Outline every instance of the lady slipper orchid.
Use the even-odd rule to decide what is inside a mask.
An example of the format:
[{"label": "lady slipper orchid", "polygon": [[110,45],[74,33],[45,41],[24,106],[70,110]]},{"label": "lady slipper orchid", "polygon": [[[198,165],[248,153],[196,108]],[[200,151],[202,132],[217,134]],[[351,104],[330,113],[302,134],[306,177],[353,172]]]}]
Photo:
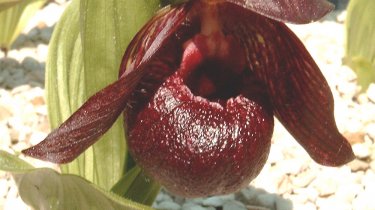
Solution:
[{"label": "lady slipper orchid", "polygon": [[119,115],[124,111],[128,146],[133,157],[146,173],[175,194],[192,197],[231,193],[246,185],[259,174],[268,157],[273,129],[273,116],[277,117],[287,129],[317,163],[329,166],[339,166],[352,160],[354,156],[350,145],[337,129],[333,113],[333,98],[328,85],[318,67],[300,41],[283,22],[306,23],[319,19],[334,7],[324,0],[192,0],[181,4],[164,8],[144,26],[128,46],[122,61],[119,79],[94,95],[78,110],[58,128],[51,132],[43,142],[22,152],[27,155],[56,163],[69,163],[91,145],[109,129]]}]

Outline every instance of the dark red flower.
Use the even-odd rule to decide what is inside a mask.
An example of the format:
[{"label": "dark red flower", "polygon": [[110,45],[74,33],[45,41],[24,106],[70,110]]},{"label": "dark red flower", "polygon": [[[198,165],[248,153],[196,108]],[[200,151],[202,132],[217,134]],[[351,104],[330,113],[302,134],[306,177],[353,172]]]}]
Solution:
[{"label": "dark red flower", "polygon": [[190,197],[229,193],[246,185],[259,174],[268,156],[273,129],[273,115],[277,117],[316,162],[330,166],[339,166],[352,160],[354,156],[350,145],[338,131],[333,116],[333,98],[327,83],[316,64],[297,37],[281,21],[296,23],[307,23],[318,19],[331,10],[332,5],[323,0],[193,0],[176,6],[165,8],[146,24],[130,44],[123,58],[119,79],[94,95],[64,123],[39,144],[22,152],[30,156],[58,163],[66,163],[74,159],[108,130],[119,115],[124,112],[128,144],[131,153],[138,164],[152,177],[174,193]]}]

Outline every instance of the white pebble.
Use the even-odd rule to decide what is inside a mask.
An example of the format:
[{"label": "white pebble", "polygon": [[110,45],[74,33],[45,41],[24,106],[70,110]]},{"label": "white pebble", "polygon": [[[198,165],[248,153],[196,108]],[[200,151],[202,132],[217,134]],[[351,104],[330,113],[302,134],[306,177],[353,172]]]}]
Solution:
[{"label": "white pebble", "polygon": [[276,202],[276,210],[289,210],[293,209],[293,203],[289,200],[285,199],[281,197],[277,197]]},{"label": "white pebble", "polygon": [[363,144],[356,144],[352,145],[352,147],[353,151],[356,156],[357,157],[361,159],[364,159],[369,157],[371,153],[370,150],[370,149],[367,145]]},{"label": "white pebble", "polygon": [[262,206],[267,207],[273,209],[275,207],[276,203],[276,196],[273,194],[262,194],[257,197],[257,200]]},{"label": "white pebble", "polygon": [[186,203],[182,205],[182,210],[215,210],[215,208],[213,207],[205,207],[192,203]]},{"label": "white pebble", "polygon": [[231,201],[227,201],[223,206],[223,210],[247,210],[247,209],[244,204],[243,204],[239,202],[234,200],[229,200]]},{"label": "white pebble", "polygon": [[172,201],[164,201],[156,205],[156,208],[168,210],[177,210],[181,208],[182,207],[178,204]]},{"label": "white pebble", "polygon": [[229,200],[233,200],[234,198],[234,194],[230,194],[228,195],[216,196],[210,197],[206,199],[203,200],[202,204],[208,206],[212,206],[216,207],[221,206],[227,201]]}]

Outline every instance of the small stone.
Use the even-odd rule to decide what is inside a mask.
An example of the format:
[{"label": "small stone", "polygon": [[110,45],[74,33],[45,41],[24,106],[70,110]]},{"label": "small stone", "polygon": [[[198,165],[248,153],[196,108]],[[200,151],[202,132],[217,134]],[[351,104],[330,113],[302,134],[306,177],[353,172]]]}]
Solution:
[{"label": "small stone", "polygon": [[216,196],[210,197],[206,199],[203,200],[202,204],[206,206],[212,206],[217,207],[222,206],[225,202],[229,200],[233,200],[234,198],[234,194],[230,194],[228,195]]},{"label": "small stone", "polygon": [[322,197],[326,197],[331,195],[335,193],[337,189],[337,184],[334,179],[336,178],[332,177],[332,179],[324,180],[320,180],[322,181],[317,182],[315,187],[319,193],[320,196]]},{"label": "small stone", "polygon": [[252,205],[248,205],[246,206],[247,210],[272,210],[270,209],[265,207]]},{"label": "small stone", "polygon": [[15,59],[12,57],[10,56],[6,58],[2,58],[0,61],[0,69],[10,69],[19,68],[20,66],[19,62]]},{"label": "small stone", "polygon": [[301,187],[302,188],[308,186],[316,177],[316,173],[312,170],[307,170],[299,174],[293,179],[292,180],[292,184],[297,187]]},{"label": "small stone", "polygon": [[[242,189],[240,193],[241,193],[242,196],[248,201],[250,201],[256,199],[259,194],[260,194],[257,189],[252,187],[250,187]],[[264,193],[263,191],[262,193]]]},{"label": "small stone", "polygon": [[213,209],[213,210],[216,208],[212,207],[203,207],[199,205],[192,203],[186,203],[182,205],[182,210],[206,210]]},{"label": "small stone", "polygon": [[49,43],[50,40],[52,35],[53,29],[52,27],[45,27],[47,28],[42,29],[40,33],[40,37],[41,39],[44,43]]},{"label": "small stone", "polygon": [[230,200],[226,202],[223,206],[223,210],[247,210],[247,209],[243,203],[242,205],[242,203],[235,200]]},{"label": "small stone", "polygon": [[168,210],[177,210],[181,208],[181,206],[176,203],[172,201],[164,201],[156,205],[156,208]]},{"label": "small stone", "polygon": [[186,201],[193,203],[201,205],[203,203],[204,199],[202,198],[192,198],[194,199],[189,199]]},{"label": "small stone", "polygon": [[26,76],[28,79],[28,80],[43,84],[45,77],[44,71],[41,69],[39,70],[35,70],[27,73]]},{"label": "small stone", "polygon": [[274,209],[276,204],[276,196],[273,194],[262,194],[257,197],[257,202],[258,200],[259,204],[265,207],[272,209]]},{"label": "small stone", "polygon": [[38,40],[40,32],[39,28],[37,27],[36,27],[32,29],[27,33],[27,37],[31,40],[34,41]]},{"label": "small stone", "polygon": [[352,145],[352,147],[353,151],[357,158],[358,157],[360,159],[364,159],[368,158],[371,154],[369,147],[366,146],[368,145],[362,144],[356,144]]},{"label": "small stone", "polygon": [[41,69],[40,63],[38,61],[31,57],[26,57],[22,62],[22,67],[23,65],[24,69],[31,71],[36,71],[40,69]]},{"label": "small stone", "polygon": [[24,77],[24,73],[23,69],[16,69],[16,70],[13,74],[12,76],[13,80],[22,80]]},{"label": "small stone", "polygon": [[276,202],[276,210],[289,210],[293,209],[293,203],[289,200],[285,199],[281,197],[277,197]]},{"label": "small stone", "polygon": [[360,171],[364,171],[368,169],[370,167],[368,163],[364,161],[357,159],[354,160],[347,164],[351,169],[354,172]]},{"label": "small stone", "polygon": [[7,79],[8,77],[9,79],[10,75],[9,71],[5,70],[0,70],[0,84],[4,83]]}]

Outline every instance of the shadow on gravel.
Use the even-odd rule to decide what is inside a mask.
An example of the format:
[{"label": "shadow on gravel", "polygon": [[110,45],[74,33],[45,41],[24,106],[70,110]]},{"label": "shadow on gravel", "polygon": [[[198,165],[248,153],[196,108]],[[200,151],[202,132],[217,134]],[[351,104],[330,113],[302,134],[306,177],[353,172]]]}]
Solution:
[{"label": "shadow on gravel", "polygon": [[[176,196],[171,196],[172,200],[173,200],[183,206],[186,205],[192,205],[201,206],[209,208],[211,207],[215,207],[215,210],[223,210],[223,206],[226,206],[226,209],[243,209],[243,204],[249,210],[293,210],[293,204],[291,200],[284,198],[278,194],[270,193],[260,188],[256,188],[252,186],[249,186],[234,194],[225,195],[200,198],[189,199]],[[156,201],[156,206],[157,208],[158,199]],[[165,193],[165,189],[161,190]],[[239,207],[242,206],[242,208]]]},{"label": "shadow on gravel", "polygon": [[9,57],[0,57],[0,88],[2,89],[11,90],[19,86],[26,85],[33,87],[39,87],[44,88],[44,75],[45,63],[42,63],[31,57],[27,57],[21,62],[20,62],[13,58]]},{"label": "shadow on gravel", "polygon": [[55,25],[54,25],[50,27],[46,26],[36,26],[30,30],[27,34],[23,33],[19,35],[11,46],[11,50],[15,49],[18,50],[24,48],[35,48],[40,44],[49,44]]}]

